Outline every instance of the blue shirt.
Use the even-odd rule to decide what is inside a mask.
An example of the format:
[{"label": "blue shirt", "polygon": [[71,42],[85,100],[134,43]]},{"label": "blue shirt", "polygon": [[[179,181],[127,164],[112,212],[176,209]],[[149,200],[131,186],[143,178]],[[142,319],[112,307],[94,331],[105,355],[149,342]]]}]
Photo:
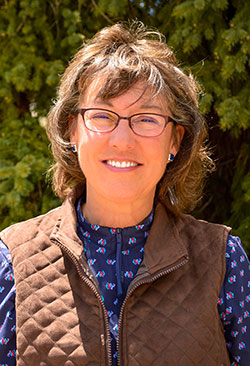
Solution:
[{"label": "blue shirt", "polygon": [[[112,362],[113,366],[117,365],[117,357],[116,342],[118,334],[119,318],[119,313],[129,285],[136,273],[143,258],[144,246],[153,218],[153,212],[139,225],[122,229],[116,229],[92,225],[85,220],[81,213],[79,200],[77,208],[78,234],[83,241],[84,251],[89,265],[97,279],[100,292],[106,308],[109,324],[111,340]],[[229,235],[227,244],[226,257],[226,276],[218,300],[218,310],[225,332],[225,338],[232,366],[249,366],[250,354],[250,263],[241,245],[239,238]],[[10,254],[5,244],[0,241],[0,365],[9,366],[15,366],[16,362],[15,307],[15,290],[13,272]]]}]

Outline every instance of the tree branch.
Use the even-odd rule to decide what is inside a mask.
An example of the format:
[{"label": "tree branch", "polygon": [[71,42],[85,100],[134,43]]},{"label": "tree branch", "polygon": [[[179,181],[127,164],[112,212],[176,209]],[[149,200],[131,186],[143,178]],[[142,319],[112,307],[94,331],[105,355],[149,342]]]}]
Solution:
[{"label": "tree branch", "polygon": [[98,9],[98,5],[96,4],[95,0],[91,0],[92,3],[95,8],[99,10],[98,11],[105,19],[106,20],[111,24],[112,24],[112,25],[116,23],[114,22],[104,13]]}]

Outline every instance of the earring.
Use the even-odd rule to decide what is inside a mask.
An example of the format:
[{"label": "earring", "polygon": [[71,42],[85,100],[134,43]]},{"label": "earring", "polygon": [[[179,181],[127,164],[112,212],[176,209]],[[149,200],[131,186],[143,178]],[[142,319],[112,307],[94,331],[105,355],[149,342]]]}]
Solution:
[{"label": "earring", "polygon": [[76,153],[77,152],[77,148],[76,145],[74,145],[71,147],[73,152]]},{"label": "earring", "polygon": [[174,155],[170,153],[169,154],[168,161],[171,162],[174,160]]}]

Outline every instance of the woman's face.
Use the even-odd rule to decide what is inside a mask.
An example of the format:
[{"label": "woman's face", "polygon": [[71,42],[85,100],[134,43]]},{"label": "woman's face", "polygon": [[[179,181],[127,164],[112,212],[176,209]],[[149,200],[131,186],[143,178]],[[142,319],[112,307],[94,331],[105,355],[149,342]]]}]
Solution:
[{"label": "woman's face", "polygon": [[[172,123],[168,123],[162,134],[156,137],[144,137],[136,135],[130,128],[127,120],[122,119],[116,129],[111,132],[106,133],[92,132],[85,127],[82,117],[79,113],[76,122],[71,127],[71,143],[77,145],[79,164],[86,178],[87,190],[87,197],[94,194],[96,199],[104,199],[118,202],[134,202],[147,199],[153,200],[157,184],[163,175],[167,165],[169,153],[176,154],[183,135],[183,127],[177,126],[175,130],[175,139],[172,130]],[[143,94],[146,85],[142,82],[138,82],[122,95],[105,101],[96,97],[103,83],[103,79],[99,78],[90,85],[80,100],[79,108],[103,108],[111,110],[125,117],[141,112],[158,113],[165,115],[169,114],[162,96],[153,97],[149,89]]]}]

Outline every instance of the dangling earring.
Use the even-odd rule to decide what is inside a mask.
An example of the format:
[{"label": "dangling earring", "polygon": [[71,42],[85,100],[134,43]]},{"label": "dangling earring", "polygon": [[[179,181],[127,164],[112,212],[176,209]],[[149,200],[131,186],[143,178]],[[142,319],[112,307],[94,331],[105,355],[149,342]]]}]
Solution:
[{"label": "dangling earring", "polygon": [[71,147],[73,152],[76,153],[77,152],[77,148],[76,145],[72,145],[72,147]]},{"label": "dangling earring", "polygon": [[174,155],[171,153],[169,153],[168,161],[171,162],[174,160]]}]

